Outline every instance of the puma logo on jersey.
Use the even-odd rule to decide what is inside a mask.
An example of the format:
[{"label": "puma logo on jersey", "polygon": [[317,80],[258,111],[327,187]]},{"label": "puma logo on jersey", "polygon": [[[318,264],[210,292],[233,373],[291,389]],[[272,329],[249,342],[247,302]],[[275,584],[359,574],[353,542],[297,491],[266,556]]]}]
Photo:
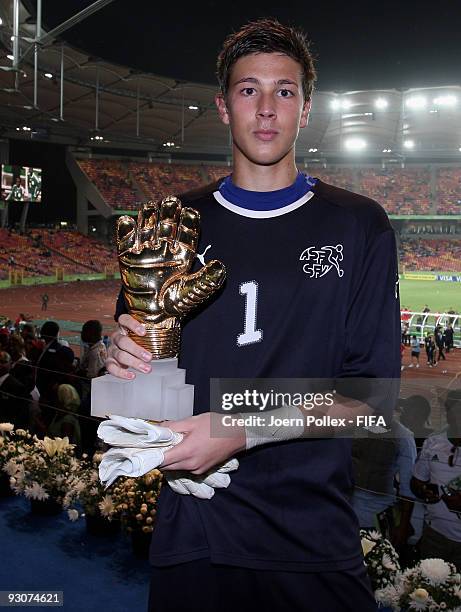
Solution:
[{"label": "puma logo on jersey", "polygon": [[340,278],[344,276],[344,271],[340,266],[339,262],[343,261],[343,245],[339,244],[335,246],[324,246],[319,248],[312,246],[305,249],[301,254],[299,259],[306,262],[303,266],[303,271],[311,278],[321,278],[334,268]]},{"label": "puma logo on jersey", "polygon": [[203,267],[204,265],[205,267],[205,261],[204,257],[206,253],[211,247],[212,246],[211,244],[207,246],[202,254],[196,254],[197,259],[199,259],[199,260]]}]

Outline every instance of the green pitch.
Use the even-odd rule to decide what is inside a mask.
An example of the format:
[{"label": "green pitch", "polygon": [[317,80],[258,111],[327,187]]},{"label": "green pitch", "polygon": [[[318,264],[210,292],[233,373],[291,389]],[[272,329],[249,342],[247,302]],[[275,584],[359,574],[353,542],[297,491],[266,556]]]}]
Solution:
[{"label": "green pitch", "polygon": [[409,310],[421,312],[426,303],[432,312],[445,312],[453,307],[456,312],[461,312],[461,283],[455,282],[433,281],[424,281],[418,280],[402,279],[400,282],[400,299],[401,307],[407,307]]}]

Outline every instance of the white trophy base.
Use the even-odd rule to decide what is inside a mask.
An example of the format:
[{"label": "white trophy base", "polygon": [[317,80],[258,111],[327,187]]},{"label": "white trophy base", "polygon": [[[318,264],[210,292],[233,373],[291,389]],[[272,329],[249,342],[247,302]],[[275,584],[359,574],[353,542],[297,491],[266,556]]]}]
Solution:
[{"label": "white trophy base", "polygon": [[185,383],[185,370],[178,368],[178,358],[170,358],[151,362],[152,370],[147,374],[136,372],[136,378],[132,380],[121,379],[109,374],[93,379],[91,385],[91,415],[105,418],[110,415],[116,415],[146,419],[154,421],[171,420],[179,420],[193,415],[194,386]]}]

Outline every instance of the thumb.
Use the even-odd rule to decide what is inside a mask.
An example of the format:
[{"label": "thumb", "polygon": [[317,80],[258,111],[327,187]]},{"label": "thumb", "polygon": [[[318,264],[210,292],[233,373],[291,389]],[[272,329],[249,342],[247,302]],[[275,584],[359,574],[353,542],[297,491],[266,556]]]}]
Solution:
[{"label": "thumb", "polygon": [[174,280],[166,286],[162,293],[163,306],[166,312],[171,315],[182,316],[208,299],[221,287],[224,282],[226,274],[224,265],[219,260],[212,260],[197,272]]}]

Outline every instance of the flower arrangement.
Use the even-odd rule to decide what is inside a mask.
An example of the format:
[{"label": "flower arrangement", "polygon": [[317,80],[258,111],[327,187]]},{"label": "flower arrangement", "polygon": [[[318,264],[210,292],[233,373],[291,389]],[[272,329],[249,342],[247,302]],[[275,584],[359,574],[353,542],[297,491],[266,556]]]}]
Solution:
[{"label": "flower arrangement", "polygon": [[11,460],[17,457],[26,451],[39,438],[22,429],[14,429],[14,425],[10,423],[0,423],[0,469],[4,471],[5,465]]},{"label": "flower arrangement", "polygon": [[160,492],[162,481],[162,476],[160,470],[154,469],[143,476],[135,478],[121,478],[113,485],[112,500],[116,512],[120,513],[122,524],[129,533],[133,532],[140,531],[146,534],[152,533],[153,529],[156,512],[157,500]]},{"label": "flower arrangement", "polygon": [[[102,459],[102,453],[95,452],[91,460],[89,460],[86,454],[83,455],[78,467],[72,475],[68,482],[68,490],[64,498],[63,505],[67,510],[68,517],[71,521],[75,521],[81,516],[87,515],[96,517],[100,516],[110,521],[117,515],[116,508],[113,502],[111,494],[112,486],[107,491],[100,481],[99,477],[98,466]],[[83,506],[84,514],[80,512],[75,506],[78,501]]]},{"label": "flower arrangement", "polygon": [[423,559],[413,568],[405,570],[397,578],[395,586],[396,592],[394,602],[394,609],[425,610],[432,612],[436,611],[457,612],[461,611],[461,577],[454,565],[441,559]]},{"label": "flower arrangement", "polygon": [[79,462],[74,456],[74,445],[70,444],[68,438],[50,438],[46,437],[42,440],[33,437],[30,444],[23,448],[23,452],[9,459],[4,466],[4,470],[10,475],[11,487],[16,494],[21,494],[32,500],[54,500],[61,505],[68,491],[68,482],[79,468]]},{"label": "flower arrangement", "polygon": [[5,491],[11,487],[11,478],[19,469],[24,457],[30,450],[33,445],[39,438],[22,429],[14,429],[14,425],[10,423],[0,423],[0,475],[4,482],[3,486]]},{"label": "flower arrangement", "polygon": [[362,548],[367,569],[375,593],[393,584],[395,578],[400,569],[399,559],[398,554],[390,542],[382,536],[382,534],[374,530],[362,530],[360,532]]}]

